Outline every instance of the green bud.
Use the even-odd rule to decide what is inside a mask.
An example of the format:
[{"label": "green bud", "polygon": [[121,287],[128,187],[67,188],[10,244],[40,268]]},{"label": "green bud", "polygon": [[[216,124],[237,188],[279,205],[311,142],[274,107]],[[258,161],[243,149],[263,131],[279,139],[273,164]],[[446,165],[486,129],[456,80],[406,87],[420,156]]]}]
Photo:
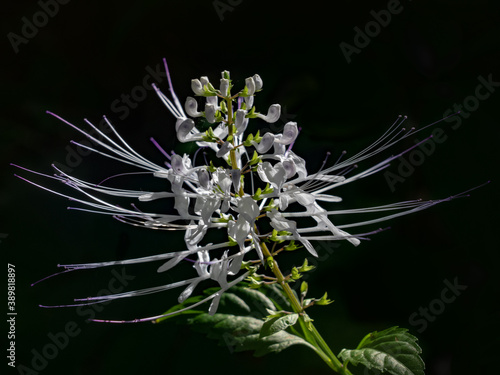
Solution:
[{"label": "green bud", "polygon": [[298,245],[296,245],[294,240],[291,240],[289,244],[290,245],[285,246],[285,251],[293,251],[303,247],[304,246]]},{"label": "green bud", "polygon": [[266,262],[270,269],[273,270],[274,266],[274,259],[270,256],[271,257],[267,257]]},{"label": "green bud", "polygon": [[254,138],[255,142],[260,143],[262,139],[262,137],[260,135],[260,130],[258,130]]},{"label": "green bud", "polygon": [[306,296],[308,289],[308,283],[305,281],[304,280],[301,284],[300,290],[302,298],[304,298]]},{"label": "green bud", "polygon": [[247,114],[245,117],[248,118],[257,118],[257,114],[259,114],[255,112],[255,105]]},{"label": "green bud", "polygon": [[303,264],[299,269],[300,272],[307,272],[315,268],[315,266],[310,266],[309,267],[307,258],[305,259]]},{"label": "green bud", "polygon": [[[266,187],[262,193],[265,194],[269,194],[273,192],[274,190],[273,188],[269,186],[269,183],[267,183]],[[254,150],[254,155],[256,155],[257,154]]]},{"label": "green bud", "polygon": [[296,267],[294,267],[292,268],[291,277],[293,281],[294,279],[294,281],[299,279],[303,276]]},{"label": "green bud", "polygon": [[[257,152],[255,150],[251,160],[249,161],[249,165],[254,165],[260,163],[262,161]],[[266,194],[266,190],[264,190],[264,194]],[[268,186],[266,186],[266,189],[268,189]]]},{"label": "green bud", "polygon": [[225,101],[223,99],[220,104],[221,110],[223,113],[227,113],[227,106]]},{"label": "green bud", "polygon": [[325,292],[325,293],[319,300],[315,300],[315,304],[321,306],[328,305],[334,302],[334,301],[327,298],[327,292]]},{"label": "green bud", "polygon": [[212,173],[214,173],[216,171],[216,167],[213,164],[212,160],[210,160],[210,164],[207,168],[208,171]]}]

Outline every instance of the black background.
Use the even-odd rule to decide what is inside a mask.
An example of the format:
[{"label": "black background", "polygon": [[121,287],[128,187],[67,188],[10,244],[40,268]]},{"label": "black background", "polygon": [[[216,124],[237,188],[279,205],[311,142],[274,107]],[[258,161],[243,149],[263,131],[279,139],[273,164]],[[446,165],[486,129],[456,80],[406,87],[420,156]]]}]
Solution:
[{"label": "black background", "polygon": [[[6,36],[11,32],[21,35],[24,16],[29,20],[41,9],[34,0],[2,10],[1,127],[1,251],[4,261],[16,264],[17,288],[16,362],[32,368],[33,350],[40,352],[49,341],[48,334],[62,332],[67,322],[74,322],[81,331],[40,373],[47,374],[176,374],[237,372],[271,374],[328,373],[328,368],[312,352],[298,346],[279,354],[256,359],[250,353],[233,353],[185,327],[172,324],[101,325],[85,323],[90,314],[79,314],[73,309],[40,309],[37,304],[69,303],[72,298],[90,296],[105,287],[112,276],[109,269],[62,275],[31,288],[29,284],[57,270],[55,265],[127,258],[182,249],[182,235],[130,227],[106,217],[65,210],[68,202],[16,179],[10,162],[50,174],[52,161],[66,162],[68,141],[83,139],[75,131],[44,113],[50,110],[81,126],[84,116],[95,122],[106,113],[123,136],[140,152],[159,164],[163,160],[148,140],[153,135],[167,150],[180,147],[173,134],[174,120],[152,92],[122,120],[110,104],[142,83],[146,66],[155,67],[166,56],[177,93],[182,102],[190,93],[190,80],[206,74],[216,83],[222,70],[229,69],[237,85],[256,72],[264,79],[264,91],[255,99],[259,110],[278,102],[303,129],[294,149],[307,160],[310,173],[318,167],[329,149],[335,158],[344,148],[352,155],[378,137],[399,114],[408,115],[410,125],[422,127],[441,118],[446,111],[475,93],[479,75],[500,81],[500,43],[499,8],[491,1],[403,1],[401,10],[348,64],[339,47],[341,41],[353,45],[354,27],[364,28],[374,18],[369,12],[387,9],[387,2],[298,2],[243,0],[220,18],[211,1],[83,1],[71,0],[16,52]],[[391,191],[382,173],[336,191],[344,200],[341,207],[360,207],[417,198],[430,199],[443,198],[492,180],[491,184],[473,192],[470,197],[443,204],[429,210],[390,222],[391,228],[355,248],[344,242],[309,278],[311,293],[320,296],[325,290],[336,303],[310,311],[317,326],[336,354],[344,347],[354,348],[365,333],[399,324],[419,338],[429,375],[483,374],[495,365],[498,325],[498,232],[497,159],[500,93],[494,92],[454,130],[452,121],[437,124],[448,137],[413,173]],[[106,305],[98,317],[128,319],[161,313],[176,302],[175,292],[142,299],[138,298]],[[420,333],[408,317],[440,296],[447,279],[469,287]],[[93,155],[84,157],[72,171],[77,177],[96,182],[128,168]],[[135,276],[130,289],[167,283],[177,275],[157,275],[154,266],[127,268],[127,274]],[[391,151],[396,153],[413,144],[413,137]],[[421,140],[431,133],[431,128],[415,137]],[[398,160],[388,170],[397,174]],[[167,81],[158,84],[166,93]]]}]

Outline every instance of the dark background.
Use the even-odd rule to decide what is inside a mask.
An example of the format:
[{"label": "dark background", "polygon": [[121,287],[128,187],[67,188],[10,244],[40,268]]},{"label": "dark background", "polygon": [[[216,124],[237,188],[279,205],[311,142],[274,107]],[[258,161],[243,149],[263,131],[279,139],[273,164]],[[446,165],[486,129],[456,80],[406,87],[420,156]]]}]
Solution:
[{"label": "dark background", "polygon": [[[75,309],[40,309],[37,304],[69,303],[72,298],[90,296],[105,288],[112,277],[109,269],[62,275],[31,288],[29,284],[51,273],[61,264],[121,259],[183,249],[181,234],[129,227],[106,217],[65,210],[68,202],[16,179],[11,162],[42,172],[51,173],[50,163],[67,159],[69,141],[83,139],[75,131],[44,113],[48,109],[81,126],[84,116],[95,122],[106,113],[120,132],[138,151],[160,164],[163,160],[148,140],[152,135],[167,149],[179,148],[172,130],[175,121],[152,92],[122,120],[110,104],[142,83],[146,66],[155,67],[166,56],[180,101],[190,93],[190,80],[206,74],[216,83],[222,70],[230,70],[237,86],[256,72],[264,79],[264,91],[255,98],[259,109],[278,102],[303,129],[294,149],[307,160],[310,173],[319,167],[327,150],[336,158],[344,148],[352,155],[372,143],[400,114],[408,115],[410,124],[420,128],[441,118],[446,111],[475,93],[479,75],[500,81],[500,33],[498,5],[491,1],[403,1],[403,12],[392,16],[390,23],[347,63],[338,45],[343,41],[352,45],[356,26],[362,28],[373,19],[369,12],[387,9],[387,2],[299,2],[243,0],[219,17],[211,1],[71,1],[61,8],[16,54],[6,34],[21,34],[24,16],[30,20],[41,9],[34,0],[2,10],[1,127],[1,251],[4,261],[16,264],[17,280],[16,362],[32,368],[33,349],[40,352],[49,341],[48,334],[62,332],[67,322],[74,322],[81,331],[39,372],[45,374],[176,374],[237,372],[241,374],[328,373],[328,368],[309,350],[297,346],[277,355],[255,358],[250,353],[230,353],[228,349],[185,327],[172,324],[101,325],[84,322],[91,314],[78,314]],[[493,179],[493,183],[473,192],[471,196],[390,222],[391,230],[379,234],[355,249],[345,242],[309,277],[311,292],[319,296],[326,290],[336,303],[310,312],[317,326],[336,354],[344,347],[353,348],[366,333],[396,325],[409,328],[420,340],[428,375],[483,374],[494,366],[498,331],[498,180],[499,92],[494,92],[454,131],[452,122],[438,123],[448,137],[413,173],[391,191],[382,173],[336,191],[344,200],[342,207],[362,207],[417,198],[429,199],[444,198]],[[176,302],[176,292],[106,304],[99,317],[128,319],[161,313]],[[420,333],[408,318],[421,307],[428,307],[455,278],[468,288]],[[75,176],[95,182],[129,169],[91,154],[72,169]],[[136,266],[125,271],[134,277],[130,289],[167,283],[179,274],[157,275],[153,266]],[[413,144],[413,137],[388,152],[396,153]],[[140,185],[140,179],[123,179],[115,182]],[[430,134],[431,128],[415,137],[421,140]],[[397,174],[398,160],[388,170]],[[166,93],[167,81],[158,84]],[[339,222],[349,222],[352,218],[338,218]],[[42,177],[32,176],[38,182],[46,181]]]}]

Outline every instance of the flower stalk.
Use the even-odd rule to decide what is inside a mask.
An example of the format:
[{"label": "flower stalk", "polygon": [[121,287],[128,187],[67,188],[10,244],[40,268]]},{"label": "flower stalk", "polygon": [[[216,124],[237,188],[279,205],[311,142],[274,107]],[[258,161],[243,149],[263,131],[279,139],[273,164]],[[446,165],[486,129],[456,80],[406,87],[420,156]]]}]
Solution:
[{"label": "flower stalk", "polygon": [[269,250],[265,242],[261,243],[263,255],[266,259],[268,264],[270,264],[270,268],[276,277],[278,283],[282,288],[293,308],[295,312],[299,314],[299,322],[304,336],[303,338],[315,347],[315,351],[328,366],[334,371],[340,374],[347,375],[352,375],[350,371],[343,365],[331,350],[318,331],[307,314],[288,283],[286,281],[284,276],[281,271],[277,262]]}]

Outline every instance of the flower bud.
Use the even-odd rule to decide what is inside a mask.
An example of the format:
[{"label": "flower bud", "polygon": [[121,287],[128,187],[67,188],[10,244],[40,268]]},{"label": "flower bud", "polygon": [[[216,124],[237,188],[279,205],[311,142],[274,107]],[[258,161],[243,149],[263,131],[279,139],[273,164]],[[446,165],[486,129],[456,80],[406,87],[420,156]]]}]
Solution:
[{"label": "flower bud", "polygon": [[208,102],[205,106],[205,116],[208,122],[210,123],[214,123],[215,121],[215,115],[216,109],[214,105],[209,103]]},{"label": "flower bud", "polygon": [[251,77],[247,78],[246,78],[245,82],[246,88],[247,86],[248,91],[247,95],[250,96],[254,95],[256,87],[255,84],[254,79]]},{"label": "flower bud", "polygon": [[265,153],[273,146],[275,137],[272,133],[267,132],[262,138],[262,140],[258,143],[254,141],[251,142],[253,146],[254,146],[258,153],[262,154]]},{"label": "flower bud", "polygon": [[186,98],[185,107],[185,111],[189,116],[194,117],[199,117],[203,115],[201,112],[198,112],[198,104],[196,100],[192,97],[188,97]]},{"label": "flower bud", "polygon": [[174,154],[171,159],[170,165],[171,163],[172,168],[176,174],[185,175],[188,171],[185,167],[183,160],[183,159],[180,155],[176,154]]},{"label": "flower bud", "polygon": [[193,91],[196,95],[202,96],[204,95],[204,91],[202,83],[197,79],[193,79],[191,82],[191,87]]},{"label": "flower bud", "polygon": [[249,120],[250,119],[246,118],[245,119],[246,111],[242,109],[240,109],[236,111],[235,116],[235,125],[237,129],[236,135],[237,134],[238,135],[244,133],[248,124]]},{"label": "flower bud", "polygon": [[227,154],[230,150],[234,148],[234,147],[230,142],[226,141],[220,148],[218,152],[217,150],[216,156],[220,158]]},{"label": "flower bud", "polygon": [[205,169],[200,169],[197,171],[198,179],[200,184],[203,188],[208,189],[210,184],[210,177],[209,172]]},{"label": "flower bud", "polygon": [[258,74],[255,74],[253,77],[253,79],[255,83],[255,89],[256,91],[260,91],[261,90],[263,86],[263,82],[261,78]]},{"label": "flower bud", "polygon": [[292,161],[288,160],[284,160],[282,163],[283,166],[286,172],[286,176],[288,180],[296,174],[296,170],[295,165]]},{"label": "flower bud", "polygon": [[221,76],[224,80],[225,79],[229,80],[230,78],[230,72],[226,70],[222,72],[221,71]]},{"label": "flower bud", "polygon": [[220,80],[220,91],[222,96],[227,97],[229,94],[229,80],[224,78]]},{"label": "flower bud", "polygon": [[241,170],[239,169],[233,169],[230,174],[231,176],[232,182],[234,189],[235,192],[238,193],[240,189],[240,185],[241,181],[240,179],[241,175]]},{"label": "flower bud", "polygon": [[190,141],[189,136],[192,129],[194,128],[195,124],[193,120],[191,119],[184,119],[179,125],[177,129],[177,137],[180,142],[184,143]]},{"label": "flower bud", "polygon": [[246,103],[246,107],[247,109],[251,109],[253,107],[254,101],[254,96],[246,96],[248,97],[244,97],[244,99]]},{"label": "flower bud", "polygon": [[296,122],[290,122],[286,123],[282,134],[278,137],[276,137],[275,142],[279,144],[286,145],[288,145],[295,141],[298,135],[298,131],[297,124]]},{"label": "flower bud", "polygon": [[206,99],[206,103],[208,103],[214,105],[215,109],[218,110],[221,108],[218,105],[218,97],[216,96],[207,96]]},{"label": "flower bud", "polygon": [[280,117],[281,113],[281,106],[278,104],[274,104],[269,107],[268,113],[267,115],[257,114],[257,117],[260,118],[269,123],[273,123],[277,121]]},{"label": "flower bud", "polygon": [[202,86],[208,85],[207,86],[211,83],[210,82],[207,76],[203,76],[201,77],[200,78],[200,79]]}]

